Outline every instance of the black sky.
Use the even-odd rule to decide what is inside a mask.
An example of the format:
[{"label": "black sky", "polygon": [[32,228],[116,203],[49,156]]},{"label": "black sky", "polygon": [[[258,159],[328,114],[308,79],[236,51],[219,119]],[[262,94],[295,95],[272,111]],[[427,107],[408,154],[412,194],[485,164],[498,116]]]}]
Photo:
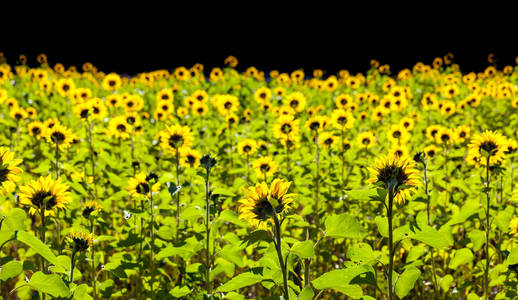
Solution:
[{"label": "black sky", "polygon": [[[253,14],[249,9],[236,14],[216,12],[197,14],[193,12],[156,14],[161,8],[156,8],[151,16],[147,10],[138,15],[120,17],[111,14],[79,16],[77,22],[71,21],[74,16],[45,16],[40,24],[21,29],[12,26],[0,37],[0,47],[11,64],[16,62],[18,54],[26,54],[29,58],[29,65],[35,65],[35,57],[40,53],[47,53],[51,65],[60,62],[67,66],[72,65],[80,66],[84,62],[89,61],[105,72],[114,72],[131,74],[159,69],[172,69],[179,66],[191,66],[198,61],[207,67],[223,66],[223,61],[227,55],[235,55],[241,63],[237,68],[241,71],[252,65],[263,71],[275,69],[282,71],[292,71],[301,68],[309,71],[317,67],[333,73],[343,68],[354,72],[365,72],[369,67],[369,60],[373,58],[390,65],[395,70],[413,66],[417,62],[431,63],[434,57],[451,52],[455,55],[454,62],[458,63],[463,71],[482,71],[487,65],[487,54],[495,52],[499,67],[512,63],[518,54],[518,46],[512,32],[517,28],[511,20],[488,11],[481,14],[444,13],[415,13],[392,15],[383,12],[362,14],[318,11],[303,14],[265,11]],[[487,22],[478,22],[482,17]]]}]

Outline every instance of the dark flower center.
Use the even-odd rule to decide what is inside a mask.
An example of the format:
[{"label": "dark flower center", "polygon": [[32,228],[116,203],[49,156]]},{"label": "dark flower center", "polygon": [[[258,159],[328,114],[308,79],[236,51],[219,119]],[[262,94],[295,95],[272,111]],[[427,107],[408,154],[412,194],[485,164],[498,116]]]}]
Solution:
[{"label": "dark flower center", "polygon": [[270,171],[270,165],[268,164],[262,164],[260,167],[261,172],[266,173]]},{"label": "dark flower center", "polygon": [[232,107],[232,103],[231,102],[227,102],[224,104],[224,108],[226,109],[230,109]]},{"label": "dark flower center", "polygon": [[150,192],[150,188],[148,184],[144,182],[145,183],[139,183],[136,187],[136,189],[137,193],[142,194],[146,194]]},{"label": "dark flower center", "polygon": [[134,124],[136,121],[135,117],[131,116],[130,116],[125,120],[130,124]]},{"label": "dark flower center", "polygon": [[450,140],[450,136],[447,134],[442,134],[441,136],[441,140],[444,142],[446,142]]},{"label": "dark flower center", "polygon": [[392,135],[393,135],[394,138],[400,138],[401,136],[401,132],[399,131],[394,131]]},{"label": "dark flower center", "polygon": [[80,238],[74,238],[71,240],[73,240],[75,244],[75,248],[80,251],[84,251],[88,249],[89,245],[88,241],[84,239]]},{"label": "dark flower center", "polygon": [[84,119],[85,119],[89,116],[88,115],[89,110],[87,109],[83,109],[80,113],[80,117]]},{"label": "dark flower center", "polygon": [[51,140],[55,143],[62,143],[65,139],[66,138],[64,134],[61,132],[53,132],[51,135]]},{"label": "dark flower center", "polygon": [[320,127],[320,123],[318,122],[314,122],[310,123],[310,126],[309,126],[311,130],[316,130]]},{"label": "dark flower center", "polygon": [[386,166],[379,170],[377,178],[379,179],[377,180],[383,182],[388,186],[390,182],[390,181],[395,180],[394,192],[395,191],[397,191],[397,188],[402,185],[408,180],[408,176],[401,167],[393,165],[389,165],[391,166]]},{"label": "dark flower center", "polygon": [[281,131],[285,134],[287,134],[291,132],[292,130],[292,126],[289,124],[283,124],[281,127]]},{"label": "dark flower center", "polygon": [[251,148],[249,145],[245,145],[243,148],[243,151],[247,153],[250,152]]},{"label": "dark flower center", "polygon": [[363,138],[362,140],[362,144],[367,145],[370,143],[370,139],[368,138]]},{"label": "dark flower center", "polygon": [[337,120],[339,124],[343,125],[344,124],[347,122],[347,118],[343,116],[339,116]]},{"label": "dark flower center", "polygon": [[290,106],[293,108],[297,108],[299,104],[299,101],[297,100],[294,100],[290,101]]},{"label": "dark flower center", "polygon": [[168,141],[170,146],[174,148],[177,148],[183,144],[183,136],[178,134],[174,134],[170,136]]},{"label": "dark flower center", "polygon": [[484,150],[490,154],[491,155],[493,155],[495,151],[498,147],[494,142],[490,141],[484,141],[480,146],[480,148]]},{"label": "dark flower center", "polygon": [[111,85],[111,87],[115,86],[116,82],[114,80],[110,80],[108,83],[110,87]]},{"label": "dark flower center", "polygon": [[56,196],[47,191],[37,191],[33,196],[31,200],[31,203],[35,206],[39,208],[46,202],[46,207],[44,207],[48,210],[52,209],[57,203],[56,200]]},{"label": "dark flower center", "polygon": [[41,133],[41,129],[38,127],[34,127],[33,129],[32,127],[32,131],[33,135],[39,135]]},{"label": "dark flower center", "polygon": [[126,126],[123,124],[119,124],[118,126],[117,124],[117,128],[116,126],[117,130],[119,130],[121,132],[125,132],[126,130]]}]

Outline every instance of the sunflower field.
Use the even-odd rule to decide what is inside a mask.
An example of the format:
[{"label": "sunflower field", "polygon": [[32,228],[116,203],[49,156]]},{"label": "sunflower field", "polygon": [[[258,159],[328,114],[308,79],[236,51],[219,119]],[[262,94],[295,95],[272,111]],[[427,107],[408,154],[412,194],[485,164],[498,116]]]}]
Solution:
[{"label": "sunflower field", "polygon": [[12,65],[0,54],[0,299],[359,299],[518,299],[518,184],[514,182],[518,131],[518,67],[507,66],[501,70],[490,63],[483,73],[462,72],[449,53],[428,65],[420,62],[393,75],[389,67],[372,59],[370,70],[353,75],[345,69],[333,75],[321,70],[265,73],[253,67],[237,72],[238,59],[229,55],[223,68],[204,69],[202,64],[129,76],[102,72],[86,61],[80,70],[60,64],[50,65],[41,53],[38,66],[29,67],[25,55]]}]

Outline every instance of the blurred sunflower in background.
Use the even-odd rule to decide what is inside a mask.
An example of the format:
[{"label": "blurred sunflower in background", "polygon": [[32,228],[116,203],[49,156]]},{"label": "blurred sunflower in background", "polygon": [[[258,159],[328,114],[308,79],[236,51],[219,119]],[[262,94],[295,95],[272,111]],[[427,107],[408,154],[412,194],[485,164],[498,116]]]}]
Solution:
[{"label": "blurred sunflower in background", "polygon": [[8,193],[15,191],[16,187],[16,182],[20,181],[21,178],[18,175],[22,173],[22,169],[17,166],[23,161],[20,159],[14,159],[14,153],[5,147],[0,147],[0,179],[1,187],[0,191],[4,196]]}]

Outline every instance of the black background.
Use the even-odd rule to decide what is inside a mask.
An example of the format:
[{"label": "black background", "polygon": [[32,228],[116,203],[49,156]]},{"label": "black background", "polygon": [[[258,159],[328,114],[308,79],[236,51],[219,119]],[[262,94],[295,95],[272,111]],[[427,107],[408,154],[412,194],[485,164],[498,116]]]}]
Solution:
[{"label": "black background", "polygon": [[6,23],[0,39],[0,51],[4,52],[10,64],[15,64],[19,54],[28,55],[30,66],[36,66],[36,56],[40,53],[47,53],[51,65],[60,62],[67,66],[91,62],[102,71],[132,74],[159,69],[171,70],[179,66],[189,67],[198,62],[204,64],[207,70],[216,66],[222,67],[224,59],[229,55],[235,55],[239,61],[238,71],[243,71],[250,65],[267,72],[273,69],[288,72],[301,68],[309,73],[316,68],[324,69],[329,75],[343,68],[355,73],[368,71],[370,58],[391,65],[393,72],[412,66],[419,61],[430,64],[435,57],[451,52],[455,55],[454,62],[459,64],[463,72],[481,71],[488,66],[487,55],[495,52],[498,67],[514,65],[518,50],[516,39],[517,26],[513,23],[513,15],[506,15],[510,8],[483,7],[477,13],[464,8],[455,10],[441,4],[409,11],[401,9],[394,11],[381,9],[374,11],[370,8],[307,8],[303,13],[292,9],[279,9],[275,6],[253,7],[241,7],[237,12],[225,6],[216,9],[204,7],[200,2],[199,7],[170,9],[165,7],[138,8],[130,14],[121,11],[100,13],[101,7],[90,11],[28,15],[24,19]]}]

